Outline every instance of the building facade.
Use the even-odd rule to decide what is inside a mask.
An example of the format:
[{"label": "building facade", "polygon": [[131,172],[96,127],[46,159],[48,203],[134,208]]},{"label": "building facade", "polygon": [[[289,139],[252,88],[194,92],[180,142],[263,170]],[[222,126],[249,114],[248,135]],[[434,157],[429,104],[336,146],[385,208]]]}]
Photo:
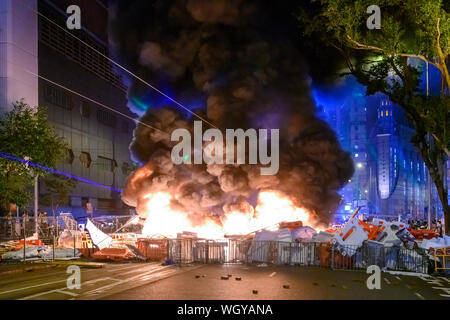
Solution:
[{"label": "building facade", "polygon": [[[38,17],[30,8],[14,8],[21,1],[11,0],[0,0],[1,5],[11,9],[5,13],[9,17],[19,11],[24,15],[23,19],[30,19],[35,22],[12,27],[12,35],[21,34],[16,41],[8,45],[8,52],[20,49],[21,42],[28,43],[29,38],[34,44],[26,60],[34,62],[35,71],[40,77],[26,77],[21,81],[29,85],[30,94],[22,89],[25,85],[17,85],[17,89],[7,91],[9,101],[2,100],[2,106],[8,105],[8,102],[22,98],[32,106],[43,106],[47,108],[48,118],[59,136],[63,136],[70,146],[65,159],[56,169],[91,182],[90,183],[79,182],[71,194],[69,202],[64,204],[58,211],[72,212],[76,216],[84,215],[87,201],[93,205],[95,215],[112,214],[128,214],[129,210],[120,199],[120,192],[123,188],[127,177],[134,167],[130,157],[129,146],[131,142],[135,125],[134,121],[117,113],[133,116],[126,106],[126,88],[120,75],[115,72],[111,63],[107,58],[110,54],[108,50],[108,7],[106,1],[88,0],[76,1],[81,9],[81,30],[68,30],[66,26],[67,13],[65,8],[74,3],[64,0],[53,0],[27,1],[43,15]],[[13,77],[2,78],[2,82],[7,84],[7,89],[19,82]],[[13,55],[7,58],[17,64],[24,64]],[[39,190],[41,194],[45,193],[45,186],[40,183]]]}]

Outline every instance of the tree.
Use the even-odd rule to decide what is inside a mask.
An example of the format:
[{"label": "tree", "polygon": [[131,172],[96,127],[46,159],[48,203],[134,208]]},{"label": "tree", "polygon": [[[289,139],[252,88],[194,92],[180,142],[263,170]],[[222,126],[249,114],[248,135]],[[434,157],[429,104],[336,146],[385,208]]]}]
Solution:
[{"label": "tree", "polygon": [[31,190],[34,175],[45,176],[49,173],[45,170],[14,161],[6,157],[11,156],[23,159],[29,156],[29,161],[36,163],[42,166],[54,168],[59,160],[63,159],[66,153],[67,145],[63,138],[56,135],[54,129],[48,121],[45,108],[40,107],[36,108],[32,108],[22,100],[15,103],[12,111],[5,113],[0,116],[0,150],[2,157],[0,157],[0,206],[5,212],[11,202],[21,206],[27,204],[32,195]]},{"label": "tree", "polygon": [[53,216],[54,218],[56,215],[56,211],[60,205],[62,205],[68,202],[71,191],[77,186],[77,180],[73,179],[63,176],[55,174],[51,174],[42,178],[42,182],[44,183],[45,189],[46,192],[43,195],[40,200],[40,204],[51,207]]},{"label": "tree", "polygon": [[[448,67],[450,48],[450,4],[441,0],[392,0],[388,1],[376,0],[312,0],[315,5],[312,10],[302,11],[299,18],[304,25],[306,34],[320,38],[322,45],[334,47],[344,57],[349,74],[353,75],[360,83],[366,86],[368,95],[379,92],[388,96],[390,100],[402,108],[415,129],[412,142],[418,149],[435,185],[443,208],[447,234],[450,227],[450,207],[448,201],[448,191],[445,187],[444,178],[445,162],[450,154],[449,124],[450,120],[450,99],[448,95],[450,88],[450,79]],[[419,60],[434,66],[439,70],[442,76],[442,97],[426,96],[420,89],[420,77],[424,69],[411,63],[411,59]],[[367,13],[367,8],[372,5],[378,5],[381,10],[381,29],[371,29],[365,23],[371,14]],[[315,9],[317,14],[312,13]]]}]

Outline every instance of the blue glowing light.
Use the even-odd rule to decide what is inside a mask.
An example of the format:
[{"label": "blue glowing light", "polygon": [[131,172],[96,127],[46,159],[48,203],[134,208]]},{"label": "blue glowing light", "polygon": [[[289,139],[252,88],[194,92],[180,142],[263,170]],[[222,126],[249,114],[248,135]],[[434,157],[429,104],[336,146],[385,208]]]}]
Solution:
[{"label": "blue glowing light", "polygon": [[86,179],[82,178],[63,172],[34,163],[14,156],[1,152],[0,153],[0,157],[2,157],[6,159],[18,162],[34,167],[47,171],[51,172],[55,174],[64,176],[86,183],[94,185],[114,191],[119,193],[122,191],[107,186],[90,181]]}]

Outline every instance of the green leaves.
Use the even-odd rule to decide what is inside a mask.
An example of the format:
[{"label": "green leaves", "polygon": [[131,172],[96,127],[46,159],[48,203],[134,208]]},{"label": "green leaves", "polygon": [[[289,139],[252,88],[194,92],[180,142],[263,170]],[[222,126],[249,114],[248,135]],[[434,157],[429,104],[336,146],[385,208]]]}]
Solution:
[{"label": "green leaves", "polygon": [[[13,110],[0,116],[0,151],[21,158],[29,157],[32,162],[45,166],[55,168],[59,160],[63,159],[67,145],[63,138],[57,136],[52,126],[48,121],[45,108],[33,109],[22,100],[15,103]],[[15,203],[22,206],[28,202],[30,198],[30,188],[33,183],[32,175],[37,174],[44,177],[49,172],[35,168],[28,168],[23,164],[6,159],[0,158],[0,206],[7,207],[10,202]]]},{"label": "green leaves", "polygon": [[64,176],[53,174],[43,177],[40,181],[44,183],[45,188],[45,192],[43,196],[40,200],[40,203],[47,206],[51,206],[55,210],[60,204],[68,203],[69,199],[70,193],[77,185],[77,180],[73,179]]},{"label": "green leaves", "polygon": [[[450,91],[450,76],[448,70],[450,50],[450,5],[439,0],[311,0],[319,5],[315,13],[302,12],[301,19],[310,23],[305,33],[322,40],[323,44],[337,48],[346,60],[349,71],[359,82],[367,87],[367,94],[383,93],[404,110],[415,129],[412,142],[419,150],[436,186],[444,211],[447,225],[450,225],[450,207],[448,203],[447,190],[443,183],[442,163],[450,155],[450,99],[444,95]],[[418,60],[429,63],[439,69],[446,89],[442,93],[443,97],[426,97],[419,89],[419,81],[422,70],[415,64]],[[366,12],[366,8],[371,5],[378,5],[381,10],[381,30],[369,30],[365,22],[369,16]],[[430,136],[431,143],[427,140]]]}]

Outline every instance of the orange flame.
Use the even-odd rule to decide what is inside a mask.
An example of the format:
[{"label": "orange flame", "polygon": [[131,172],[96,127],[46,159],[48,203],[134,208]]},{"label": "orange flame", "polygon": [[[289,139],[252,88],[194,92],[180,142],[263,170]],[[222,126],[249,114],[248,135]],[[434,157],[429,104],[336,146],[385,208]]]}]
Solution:
[{"label": "orange flame", "polygon": [[269,227],[275,226],[279,223],[284,222],[302,221],[305,224],[314,224],[309,213],[305,209],[296,207],[293,202],[282,194],[276,191],[263,191],[259,193],[257,205],[253,216],[243,212],[235,211],[226,214],[221,218],[221,222],[208,218],[200,225],[194,225],[189,218],[187,213],[174,210],[170,207],[170,203],[173,196],[170,193],[160,192],[153,194],[148,194],[143,198],[146,202],[144,207],[146,212],[138,212],[143,216],[147,217],[143,230],[143,235],[149,237],[161,236],[172,237],[176,237],[177,233],[185,231],[197,233],[199,238],[218,239],[223,238],[225,234],[244,235]]}]

